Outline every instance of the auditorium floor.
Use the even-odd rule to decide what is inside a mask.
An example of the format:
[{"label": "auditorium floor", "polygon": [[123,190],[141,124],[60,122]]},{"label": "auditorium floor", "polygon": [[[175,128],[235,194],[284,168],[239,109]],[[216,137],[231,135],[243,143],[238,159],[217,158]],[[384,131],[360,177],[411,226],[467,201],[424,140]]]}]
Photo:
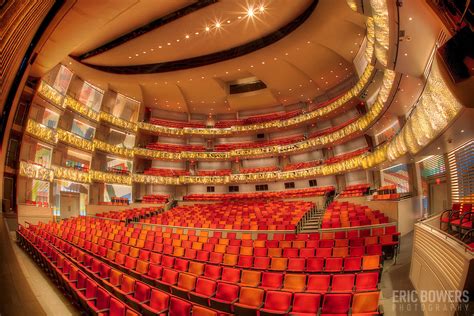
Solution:
[{"label": "auditorium floor", "polygon": [[[15,242],[15,234],[16,222],[10,219],[4,221],[3,216],[0,225],[0,294],[0,315],[4,316],[23,315],[28,316],[35,315],[52,315],[56,316],[71,315],[80,315],[80,314],[33,261]],[[6,227],[8,227],[8,233]]]},{"label": "auditorium floor", "polygon": [[[393,261],[387,262],[384,266],[381,282],[382,298],[382,302],[385,316],[397,316],[401,315],[406,316],[420,316],[424,315],[421,309],[421,305],[418,303],[410,303],[406,304],[402,303],[396,303],[393,301],[394,295],[394,291],[406,290],[410,291],[414,289],[409,278],[413,240],[413,232],[401,237],[401,248],[395,265]],[[398,296],[395,292],[395,298]]]}]

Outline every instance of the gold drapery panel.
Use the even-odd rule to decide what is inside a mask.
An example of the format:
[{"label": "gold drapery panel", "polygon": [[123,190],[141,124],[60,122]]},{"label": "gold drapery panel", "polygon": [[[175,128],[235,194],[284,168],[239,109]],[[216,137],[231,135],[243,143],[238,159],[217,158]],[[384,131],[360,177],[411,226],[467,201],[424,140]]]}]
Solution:
[{"label": "gold drapery panel", "polygon": [[43,141],[54,144],[57,143],[58,138],[57,135],[56,131],[37,122],[33,120],[29,119],[27,122],[26,128],[26,132],[29,134],[34,136]]},{"label": "gold drapery panel", "polygon": [[68,95],[68,96],[65,97],[63,107],[72,109],[74,111],[93,121],[98,122],[99,120],[99,113],[94,111],[86,105],[83,104]]},{"label": "gold drapery panel", "polygon": [[80,149],[86,150],[91,152],[94,151],[94,146],[93,142],[85,139],[70,132],[60,129],[56,129],[58,140],[74,146]]},{"label": "gold drapery panel", "polygon": [[54,171],[51,169],[45,168],[45,167],[24,161],[20,161],[19,171],[19,175],[24,177],[42,180],[52,182],[54,178]]},{"label": "gold drapery panel", "polygon": [[76,182],[89,183],[91,182],[91,176],[89,172],[85,172],[70,168],[56,166],[52,166],[52,170],[54,171],[54,177],[55,179],[59,179],[68,180]]},{"label": "gold drapery panel", "polygon": [[408,153],[414,155],[427,145],[439,135],[459,113],[462,108],[462,106],[453,95],[440,74],[436,59],[433,63],[431,71],[427,81],[425,89],[422,94],[417,105],[401,131],[393,138],[388,147],[388,159],[394,160]]},{"label": "gold drapery panel", "polygon": [[60,107],[65,107],[65,104],[63,104],[63,95],[51,86],[45,82],[41,81],[37,91],[43,98],[48,100],[52,103]]},{"label": "gold drapery panel", "polygon": [[134,156],[134,149],[130,149],[122,147],[119,147],[115,145],[112,145],[108,143],[95,139],[93,141],[94,149],[96,149],[116,155],[117,155],[129,158],[133,158]]},{"label": "gold drapery panel", "polygon": [[118,184],[131,185],[132,183],[132,177],[128,175],[117,174],[113,173],[98,171],[94,170],[90,170],[89,172],[92,181],[107,183],[113,183]]},{"label": "gold drapery panel", "polygon": [[373,15],[372,16],[374,22],[375,42],[375,53],[376,57],[383,66],[387,67],[388,63],[388,58],[390,39],[389,14],[388,16],[387,0],[370,0],[370,3],[372,10]]},{"label": "gold drapery panel", "polygon": [[107,122],[113,125],[127,130],[132,132],[136,132],[138,129],[138,127],[136,123],[124,120],[120,118],[114,116],[108,113],[101,111],[100,114],[100,120],[103,121]]}]

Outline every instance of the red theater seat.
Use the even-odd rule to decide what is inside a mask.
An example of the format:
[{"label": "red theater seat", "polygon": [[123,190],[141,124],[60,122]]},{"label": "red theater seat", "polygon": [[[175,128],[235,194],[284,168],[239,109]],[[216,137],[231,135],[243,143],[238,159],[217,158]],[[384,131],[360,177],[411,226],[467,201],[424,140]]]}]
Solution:
[{"label": "red theater seat", "polygon": [[318,313],[321,301],[321,294],[295,293],[294,295],[292,311],[291,311],[290,315],[295,316],[304,316],[317,315]]},{"label": "red theater seat", "polygon": [[287,315],[291,307],[292,293],[286,292],[272,291],[268,291],[266,294],[264,306],[260,311],[260,315],[264,316],[277,315]]}]

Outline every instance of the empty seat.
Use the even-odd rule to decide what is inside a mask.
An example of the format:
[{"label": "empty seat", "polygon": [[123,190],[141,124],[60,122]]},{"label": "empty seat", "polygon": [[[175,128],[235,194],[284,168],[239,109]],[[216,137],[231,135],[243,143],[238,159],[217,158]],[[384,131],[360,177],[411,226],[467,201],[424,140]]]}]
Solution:
[{"label": "empty seat", "polygon": [[221,280],[226,282],[233,283],[239,283],[240,281],[240,277],[241,271],[240,269],[224,267],[222,270]]},{"label": "empty seat", "polygon": [[289,258],[288,262],[287,271],[300,272],[304,272],[305,270],[306,263],[306,259],[304,258]]},{"label": "empty seat", "polygon": [[242,287],[240,290],[239,299],[234,305],[234,311],[236,315],[244,314],[247,315],[257,315],[257,311],[261,308],[263,301],[265,290],[261,289],[249,287]]},{"label": "empty seat", "polygon": [[279,271],[284,271],[287,269],[288,259],[289,258],[272,258],[271,261],[270,270]]},{"label": "empty seat", "polygon": [[344,259],[343,266],[343,270],[346,272],[350,272],[359,271],[361,270],[361,266],[362,258],[360,257],[345,257]]},{"label": "empty seat", "polygon": [[295,292],[302,292],[305,290],[306,284],[306,275],[304,274],[285,274],[284,279],[282,290],[286,291]]},{"label": "empty seat", "polygon": [[324,269],[324,258],[312,257],[314,258],[307,258],[306,263],[306,271],[309,272],[322,272]]},{"label": "empty seat", "polygon": [[196,280],[196,276],[182,272],[182,273],[179,274],[177,284],[176,286],[172,286],[170,287],[172,294],[187,299],[188,297],[188,292],[193,291],[195,288]]},{"label": "empty seat", "polygon": [[189,261],[188,273],[192,274],[196,276],[200,276],[203,275],[204,271],[204,267],[205,267],[204,263],[197,262],[193,261],[191,261],[190,263]]},{"label": "empty seat", "polygon": [[351,300],[351,294],[326,294],[324,296],[321,310],[321,314],[342,314],[346,315],[349,312]]},{"label": "empty seat", "polygon": [[331,291],[334,292],[352,292],[354,285],[355,275],[353,274],[336,274],[332,276]]},{"label": "empty seat", "polygon": [[328,292],[331,281],[331,276],[328,274],[313,274],[308,276],[307,286],[306,288],[306,292],[315,293],[324,293]]},{"label": "empty seat", "polygon": [[240,283],[241,286],[251,287],[255,287],[259,286],[261,278],[261,274],[263,274],[259,271],[247,270],[242,270],[241,278]]},{"label": "empty seat", "polygon": [[157,280],[161,278],[163,269],[162,266],[153,264],[149,266],[149,269],[147,273],[142,275],[141,277],[143,281],[151,285],[153,285],[155,284],[155,280]]},{"label": "empty seat", "polygon": [[224,311],[229,313],[233,311],[232,304],[234,304],[238,298],[240,286],[223,282],[218,282],[217,288],[215,296],[210,298],[210,303],[211,307]]},{"label": "empty seat", "polygon": [[133,296],[129,295],[127,295],[127,299],[129,304],[136,310],[140,310],[140,306],[149,301],[150,300],[151,288],[147,284],[137,281],[135,286],[135,290],[134,291]]},{"label": "empty seat", "polygon": [[368,256],[363,256],[362,261],[362,270],[366,271],[369,270],[376,270],[380,269],[380,257],[377,255],[372,255]]},{"label": "empty seat", "polygon": [[196,305],[193,305],[192,310],[192,315],[195,316],[218,316],[218,313],[215,311],[211,309]]},{"label": "empty seat", "polygon": [[283,274],[279,273],[271,272],[264,272],[263,271],[262,276],[261,288],[268,289],[272,290],[281,288],[283,283]]},{"label": "empty seat", "polygon": [[255,257],[254,259],[253,268],[255,269],[262,270],[266,270],[269,268],[270,264],[270,258],[268,257]]},{"label": "empty seat", "polygon": [[179,274],[180,273],[176,271],[171,269],[164,268],[162,274],[162,276],[160,280],[156,280],[155,285],[159,288],[168,291],[170,291],[170,287],[177,284]]},{"label": "empty seat", "polygon": [[189,292],[189,297],[191,301],[198,303],[202,305],[209,305],[209,298],[213,296],[215,293],[217,285],[216,281],[201,277],[197,279],[195,289],[194,291]]},{"label": "empty seat", "polygon": [[328,272],[338,272],[342,271],[342,269],[343,259],[338,257],[333,257],[329,258],[326,258],[325,267],[325,271]]},{"label": "empty seat", "polygon": [[290,315],[295,316],[302,316],[317,315],[318,313],[321,301],[321,294],[299,293],[295,293],[294,295],[292,309]]},{"label": "empty seat", "polygon": [[352,308],[352,315],[357,316],[379,315],[378,311],[378,307],[380,292],[367,292],[363,293],[355,293],[353,297]]},{"label": "empty seat", "polygon": [[378,283],[379,273],[377,272],[368,272],[364,273],[361,273],[357,274],[355,282],[355,291],[376,291],[378,288]]},{"label": "empty seat", "polygon": [[175,298],[176,297],[171,297],[169,305],[169,316],[177,316],[190,315],[191,313],[192,304],[181,299]]},{"label": "empty seat", "polygon": [[211,279],[217,280],[221,278],[222,268],[222,267],[214,265],[208,264],[206,264],[204,270],[204,276]]},{"label": "empty seat", "polygon": [[260,315],[264,316],[269,315],[281,314],[283,315],[288,314],[289,310],[290,310],[292,297],[292,293],[287,292],[273,291],[268,291],[266,295],[265,300],[264,307],[260,311]]}]

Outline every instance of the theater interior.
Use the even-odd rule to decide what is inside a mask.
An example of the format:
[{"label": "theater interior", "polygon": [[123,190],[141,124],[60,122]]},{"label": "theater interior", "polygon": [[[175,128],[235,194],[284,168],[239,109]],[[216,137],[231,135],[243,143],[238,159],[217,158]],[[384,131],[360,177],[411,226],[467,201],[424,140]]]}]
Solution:
[{"label": "theater interior", "polygon": [[271,315],[355,315],[474,316],[474,3],[469,0],[107,0],[0,0],[0,128],[2,140],[0,152],[1,191],[0,256],[0,315],[90,315],[113,316],[164,315],[178,316]]}]

